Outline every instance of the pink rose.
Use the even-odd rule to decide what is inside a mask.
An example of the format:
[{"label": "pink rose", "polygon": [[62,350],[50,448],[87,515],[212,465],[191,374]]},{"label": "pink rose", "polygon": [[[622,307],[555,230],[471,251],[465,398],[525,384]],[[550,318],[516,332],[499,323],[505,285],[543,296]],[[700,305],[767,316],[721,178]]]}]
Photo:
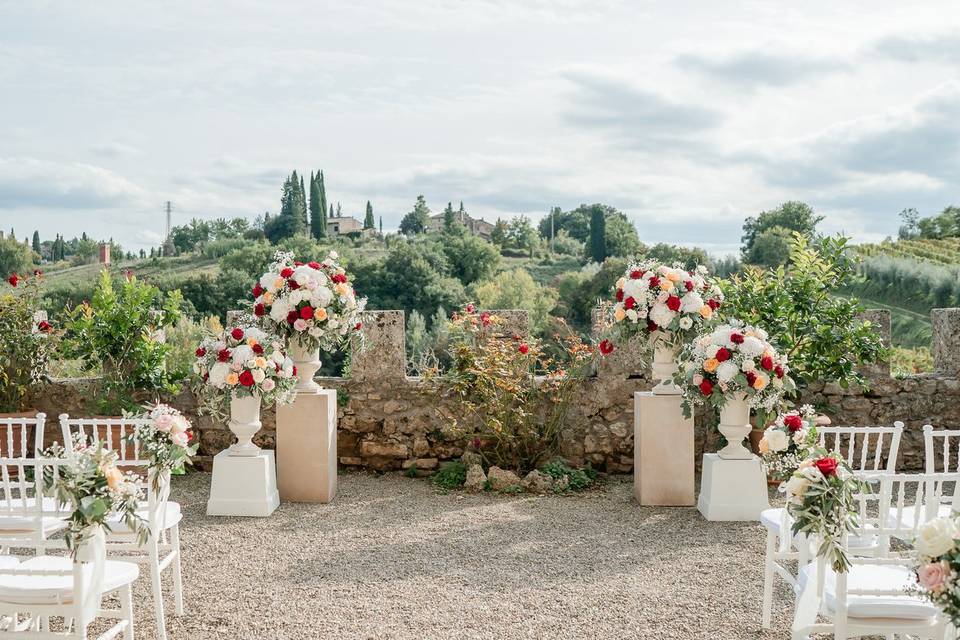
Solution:
[{"label": "pink rose", "polygon": [[186,447],[189,443],[189,436],[187,432],[179,432],[171,435],[171,441],[176,445],[182,447]]},{"label": "pink rose", "polygon": [[263,391],[268,392],[272,391],[275,387],[275,383],[272,379],[268,378],[261,383],[261,387]]},{"label": "pink rose", "polygon": [[163,414],[154,419],[154,426],[156,430],[165,433],[170,432],[174,424],[174,416],[167,414]]},{"label": "pink rose", "polygon": [[943,587],[946,580],[950,572],[949,567],[943,562],[934,562],[923,566],[918,569],[918,581],[923,588],[934,592],[940,591]]},{"label": "pink rose", "polygon": [[293,324],[294,330],[303,332],[307,327],[307,322],[301,318],[296,320]]}]

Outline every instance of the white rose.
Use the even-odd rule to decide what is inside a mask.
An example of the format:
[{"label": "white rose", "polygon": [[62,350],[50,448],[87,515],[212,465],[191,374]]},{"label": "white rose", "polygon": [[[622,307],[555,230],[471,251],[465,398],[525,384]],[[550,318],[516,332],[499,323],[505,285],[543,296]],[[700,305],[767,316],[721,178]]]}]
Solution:
[{"label": "white rose", "polygon": [[693,320],[688,316],[684,316],[679,320],[679,324],[680,328],[684,330],[688,330],[692,328],[693,324]]},{"label": "white rose", "polygon": [[805,494],[806,490],[810,483],[807,479],[802,476],[794,475],[787,482],[785,486],[785,490],[789,496],[801,497]]},{"label": "white rose", "polygon": [[717,376],[719,381],[724,382],[730,382],[739,373],[739,369],[736,364],[729,360],[720,364],[716,371]]},{"label": "white rose", "polygon": [[226,363],[218,362],[211,367],[209,374],[208,382],[212,385],[219,388],[225,384],[226,376],[231,372],[229,367]]},{"label": "white rose", "polygon": [[303,301],[306,292],[302,289],[297,289],[289,294],[288,301],[291,307],[298,305],[299,303]]},{"label": "white rose", "polygon": [[649,318],[660,327],[665,327],[669,325],[676,316],[676,313],[670,310],[666,305],[660,304],[656,304],[650,309]]},{"label": "white rose", "polygon": [[955,545],[954,541],[960,534],[956,522],[951,518],[937,518],[922,526],[915,541],[915,548],[921,555],[934,558],[944,554],[953,549]]},{"label": "white rose", "polygon": [[285,301],[280,300],[276,300],[273,304],[270,311],[270,317],[273,321],[278,323],[285,322],[289,311],[289,307]]},{"label": "white rose", "polygon": [[770,450],[776,452],[782,451],[787,449],[789,445],[789,436],[784,431],[777,429],[768,429],[765,434],[765,437]]},{"label": "white rose", "polygon": [[332,300],[333,296],[329,288],[323,286],[319,286],[312,291],[313,307],[327,307]]},{"label": "white rose", "polygon": [[255,369],[252,371],[252,375],[254,382],[258,384],[264,381],[265,377],[265,372],[261,369]]},{"label": "white rose", "polygon": [[751,359],[745,359],[741,366],[741,370],[745,372],[755,371],[756,367],[755,362]]},{"label": "white rose", "polygon": [[277,280],[282,278],[278,273],[269,272],[260,277],[260,283],[262,288],[272,292],[278,291],[274,286]]},{"label": "white rose", "polygon": [[234,348],[232,352],[232,359],[234,363],[245,363],[254,357],[254,353],[251,347],[244,344]]},{"label": "white rose", "polygon": [[822,473],[816,466],[810,466],[800,470],[800,473],[807,479],[811,482],[821,482],[825,479]]},{"label": "white rose", "polygon": [[715,358],[717,353],[721,347],[715,344],[711,344],[706,346],[704,354],[709,358]]},{"label": "white rose", "polygon": [[695,291],[689,292],[681,298],[681,311],[685,313],[697,313],[704,305],[702,297]]},{"label": "white rose", "polygon": [[765,344],[757,338],[750,336],[744,338],[744,340],[739,349],[745,356],[754,358],[763,354],[766,348]]}]

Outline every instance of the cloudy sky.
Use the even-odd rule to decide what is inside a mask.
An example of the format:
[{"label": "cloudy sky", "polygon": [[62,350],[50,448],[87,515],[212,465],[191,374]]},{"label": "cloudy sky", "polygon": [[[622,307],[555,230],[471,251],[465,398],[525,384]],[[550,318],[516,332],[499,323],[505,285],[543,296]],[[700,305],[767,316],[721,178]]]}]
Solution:
[{"label": "cloudy sky", "polygon": [[282,177],[291,170],[324,169],[330,198],[357,215],[368,198],[388,228],[394,228],[420,192],[437,211],[449,200],[463,200],[470,213],[485,217],[540,216],[551,207],[601,201],[629,213],[644,240],[700,245],[717,254],[735,251],[743,218],[788,199],[803,199],[828,216],[823,227],[869,242],[897,232],[899,210],[913,206],[926,216],[960,200],[960,6],[955,2],[621,2],[601,0],[485,0],[218,2],[0,2],[0,228],[26,233],[112,236],[130,249],[155,245],[163,238],[163,201],[174,201],[176,225],[191,217],[248,216],[278,209]]}]

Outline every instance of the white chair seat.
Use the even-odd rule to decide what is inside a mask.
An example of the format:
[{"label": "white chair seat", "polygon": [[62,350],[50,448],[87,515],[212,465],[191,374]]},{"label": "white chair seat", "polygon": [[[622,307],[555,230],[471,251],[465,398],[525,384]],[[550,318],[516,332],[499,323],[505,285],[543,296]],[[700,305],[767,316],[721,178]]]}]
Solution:
[{"label": "white chair seat", "polygon": [[5,569],[10,569],[15,568],[19,565],[19,561],[16,557],[5,555],[0,555],[0,570]]},{"label": "white chair seat", "polygon": [[[896,618],[916,620],[925,620],[937,616],[939,611],[932,603],[915,596],[906,596],[849,595],[847,602],[848,616],[852,618]],[[847,577],[848,589],[903,590],[916,586],[916,577],[912,570],[905,566],[869,565],[854,565]],[[824,582],[824,602],[830,612],[836,612],[836,573],[828,568]],[[817,565],[811,562],[802,569],[799,576],[799,587],[802,591],[810,582],[810,588],[815,589],[816,585],[812,582]]]},{"label": "white chair seat", "polygon": [[[761,512],[760,519],[762,526],[772,531],[779,537],[781,536],[781,526],[782,520],[785,510],[784,508],[770,508]],[[848,543],[851,549],[863,549],[877,546],[879,541],[877,535],[868,535],[864,536],[849,536]],[[786,521],[788,529],[792,526],[792,518],[787,514]]]},{"label": "white chair seat", "polygon": [[[68,557],[40,556],[20,562],[16,568],[30,570],[61,571],[66,575],[12,575],[8,576],[0,575],[0,602],[20,604],[55,604],[72,602],[73,592],[72,560]],[[133,563],[107,560],[104,564],[104,593],[116,590],[135,581],[139,574],[139,567]]]},{"label": "white chair seat", "polygon": [[[182,518],[181,508],[178,502],[172,501],[166,503],[165,509],[161,509],[162,522],[160,526],[161,530],[167,530],[179,523]],[[110,517],[108,523],[112,533],[130,533],[130,529],[120,516]],[[141,502],[138,507],[136,514],[146,522],[149,520],[149,510],[146,502]]]}]

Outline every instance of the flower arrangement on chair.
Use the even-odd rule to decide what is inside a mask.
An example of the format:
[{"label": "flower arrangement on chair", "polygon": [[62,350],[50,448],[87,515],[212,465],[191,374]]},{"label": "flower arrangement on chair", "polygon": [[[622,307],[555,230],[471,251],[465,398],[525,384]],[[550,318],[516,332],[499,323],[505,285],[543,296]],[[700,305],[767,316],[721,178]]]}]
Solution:
[{"label": "flower arrangement on chair", "polygon": [[916,570],[918,585],[920,593],[938,607],[951,621],[954,626],[960,628],[960,543],[960,518],[956,515],[932,520],[922,526],[914,543],[918,558]]},{"label": "flower arrangement on chair", "polygon": [[120,515],[126,526],[136,534],[140,544],[145,541],[149,531],[143,519],[136,514],[141,493],[133,473],[124,474],[117,466],[118,454],[105,448],[100,444],[89,443],[83,435],[78,434],[73,440],[72,449],[68,451],[57,443],[44,452],[45,457],[55,460],[63,460],[63,464],[43,465],[43,485],[45,495],[52,496],[62,505],[70,507],[69,525],[64,534],[66,544],[75,558],[78,548],[88,540],[102,534],[101,527],[110,531],[108,521],[115,515]]},{"label": "flower arrangement on chair", "polygon": [[803,460],[807,458],[811,448],[817,444],[817,425],[829,424],[829,418],[818,415],[811,405],[802,405],[799,409],[780,413],[774,422],[765,431],[759,443],[759,450],[770,479],[782,482],[788,480]]},{"label": "flower arrangement on chair", "polygon": [[667,265],[654,260],[631,263],[614,288],[616,300],[612,310],[614,327],[622,340],[641,335],[647,338],[644,344],[647,354],[653,350],[653,374],[660,382],[653,390],[659,394],[680,394],[679,390],[672,381],[676,369],[676,356],[681,347],[701,331],[725,299],[719,287],[708,278],[706,268],[702,265],[690,272],[677,265]]},{"label": "flower arrangement on chair", "polygon": [[190,431],[192,425],[180,411],[166,404],[158,403],[144,407],[145,411],[135,417],[139,419],[132,432],[126,436],[126,442],[139,445],[139,456],[148,460],[155,491],[159,489],[159,480],[162,475],[173,474],[180,475],[185,472],[185,465],[190,463],[198,448],[198,443],[191,444],[193,437]]},{"label": "flower arrangement on chair", "polygon": [[319,351],[332,351],[344,345],[352,334],[361,334],[361,313],[366,304],[366,299],[358,299],[344,268],[337,262],[338,254],[331,251],[324,261],[303,263],[293,260],[293,253],[278,251],[269,267],[253,288],[254,303],[253,311],[267,329],[283,337],[298,370],[298,391],[312,392],[320,389],[313,381],[313,375],[320,366]]}]

